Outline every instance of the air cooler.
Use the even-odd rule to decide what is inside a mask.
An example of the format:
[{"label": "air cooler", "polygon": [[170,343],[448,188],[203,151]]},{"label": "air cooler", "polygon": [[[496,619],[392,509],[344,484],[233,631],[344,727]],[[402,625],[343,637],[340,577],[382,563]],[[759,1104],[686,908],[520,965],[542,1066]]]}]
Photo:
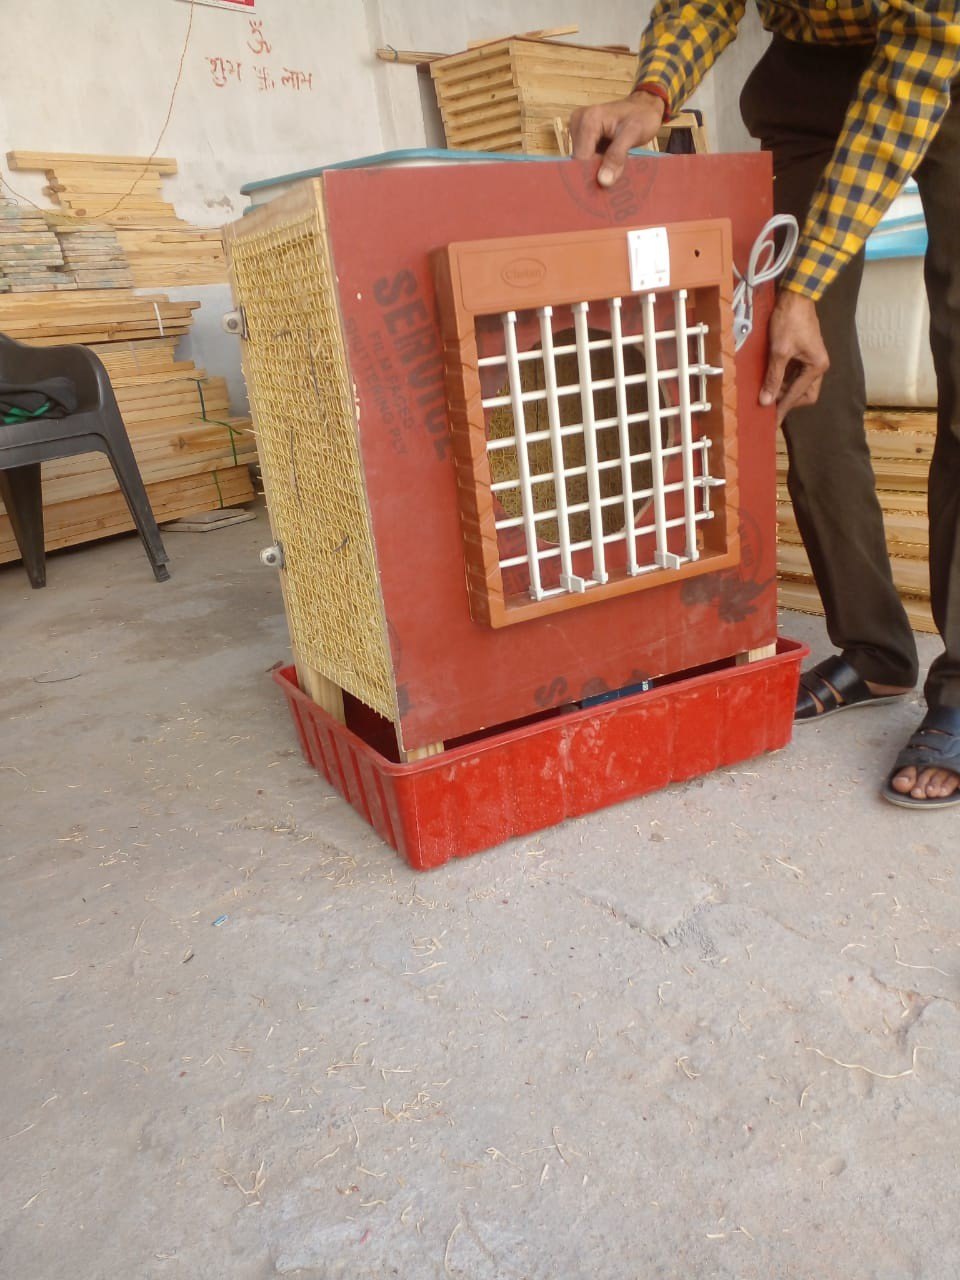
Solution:
[{"label": "air cooler", "polygon": [[[591,807],[589,791],[572,804],[567,732],[590,723],[603,782],[592,789],[600,804],[783,743],[788,739],[799,651],[776,645],[774,421],[757,403],[772,289],[761,286],[752,301],[755,335],[734,352],[735,266],[744,268],[772,210],[768,156],[631,157],[623,181],[610,192],[598,188],[594,165],[565,161],[348,167],[301,178],[233,224],[226,236],[243,356],[295,663],[285,682],[307,755],[387,838],[421,866]],[[531,762],[509,755],[518,741],[533,741],[566,787],[531,806],[520,797]],[[656,771],[617,752],[616,725],[640,714],[634,737],[667,758]],[[677,715],[687,688],[701,690],[689,743],[678,742]],[[384,779],[422,792],[407,803],[387,795]],[[612,757],[620,790],[609,791]]]}]

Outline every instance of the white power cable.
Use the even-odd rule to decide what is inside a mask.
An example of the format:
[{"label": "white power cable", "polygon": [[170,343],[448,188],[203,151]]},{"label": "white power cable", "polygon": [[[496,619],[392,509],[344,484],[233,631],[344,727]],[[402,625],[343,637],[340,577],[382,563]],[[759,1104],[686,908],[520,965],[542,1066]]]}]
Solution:
[{"label": "white power cable", "polygon": [[[750,253],[746,272],[743,276],[734,265],[736,280],[733,299],[735,350],[739,350],[751,334],[753,326],[753,293],[758,286],[778,278],[787,267],[795,251],[799,237],[798,221],[791,215],[781,214],[773,217],[768,221],[755,241]],[[784,242],[777,253],[774,235],[781,228],[785,231]]]}]

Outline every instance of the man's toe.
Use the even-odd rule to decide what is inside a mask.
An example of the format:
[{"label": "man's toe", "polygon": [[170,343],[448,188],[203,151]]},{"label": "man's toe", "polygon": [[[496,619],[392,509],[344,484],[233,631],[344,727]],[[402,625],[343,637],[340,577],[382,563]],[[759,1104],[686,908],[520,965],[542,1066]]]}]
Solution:
[{"label": "man's toe", "polygon": [[948,770],[935,770],[932,784],[928,785],[928,793],[938,798],[947,798],[955,792],[960,781],[957,774]]},{"label": "man's toe", "polygon": [[906,768],[897,773],[891,780],[892,788],[898,792],[905,795],[913,792],[917,779],[916,770],[912,768]]}]

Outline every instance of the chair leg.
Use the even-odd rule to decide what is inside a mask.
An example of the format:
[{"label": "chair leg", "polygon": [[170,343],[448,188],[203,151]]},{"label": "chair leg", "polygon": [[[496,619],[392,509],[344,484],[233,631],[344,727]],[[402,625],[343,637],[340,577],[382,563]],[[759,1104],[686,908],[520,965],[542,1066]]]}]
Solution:
[{"label": "chair leg", "polygon": [[5,506],[32,588],[41,588],[46,585],[44,529],[40,463],[33,463],[0,471],[0,496]]},{"label": "chair leg", "polygon": [[165,550],[143,481],[122,418],[117,425],[112,420],[112,415],[104,415],[105,421],[104,439],[106,450],[121,490],[124,496],[158,583],[167,580],[170,575],[166,567],[169,558]]}]

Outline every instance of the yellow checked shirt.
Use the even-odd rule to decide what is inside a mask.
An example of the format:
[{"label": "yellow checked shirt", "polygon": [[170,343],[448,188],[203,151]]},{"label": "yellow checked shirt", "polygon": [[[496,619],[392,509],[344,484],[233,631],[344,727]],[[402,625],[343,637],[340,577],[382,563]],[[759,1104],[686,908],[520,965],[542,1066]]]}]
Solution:
[{"label": "yellow checked shirt", "polygon": [[[833,157],[818,186],[794,259],[783,279],[784,286],[817,300],[843,265],[857,253],[927,149],[950,102],[951,83],[960,73],[960,3],[956,0],[822,0],[818,3],[801,3],[796,0],[756,0],[764,27],[794,42],[871,45],[876,49],[848,111]],[[677,111],[736,33],[746,7],[745,0],[658,0],[641,43],[637,84],[659,90],[670,110]]]}]

